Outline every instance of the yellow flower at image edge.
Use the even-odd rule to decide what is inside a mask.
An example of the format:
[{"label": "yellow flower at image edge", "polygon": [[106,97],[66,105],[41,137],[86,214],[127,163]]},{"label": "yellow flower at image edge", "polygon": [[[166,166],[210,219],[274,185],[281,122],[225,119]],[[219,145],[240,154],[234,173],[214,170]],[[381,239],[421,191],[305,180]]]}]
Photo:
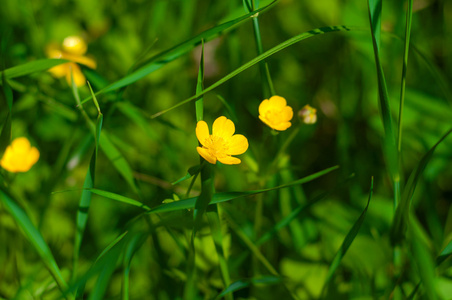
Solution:
[{"label": "yellow flower at image edge", "polygon": [[56,44],[49,44],[46,50],[48,58],[66,59],[71,61],[71,62],[59,65],[48,70],[57,78],[65,77],[69,85],[72,85],[71,76],[71,72],[76,86],[82,86],[86,83],[86,79],[82,72],[80,66],[77,64],[81,64],[93,69],[97,68],[95,60],[84,55],[87,50],[87,46],[84,40],[77,36],[71,36],[64,39],[62,47]]},{"label": "yellow flower at image edge", "polygon": [[269,99],[263,100],[259,106],[259,116],[260,120],[273,129],[280,131],[284,131],[291,126],[291,120],[293,116],[293,111],[292,107],[288,106],[286,101],[283,97],[277,96],[273,96]]},{"label": "yellow flower at image edge", "polygon": [[244,153],[248,148],[248,141],[246,137],[240,134],[235,134],[235,126],[233,122],[222,115],[214,121],[212,128],[212,134],[210,135],[208,126],[205,121],[198,121],[196,129],[196,135],[202,147],[197,147],[198,154],[212,164],[216,164],[217,160],[224,164],[238,164],[242,161],[236,157],[232,157],[232,155],[239,155]]},{"label": "yellow flower at image edge", "polygon": [[34,147],[31,147],[30,143],[27,138],[23,137],[15,139],[7,148],[0,162],[1,167],[10,172],[26,172],[38,161],[40,154],[38,150]]}]

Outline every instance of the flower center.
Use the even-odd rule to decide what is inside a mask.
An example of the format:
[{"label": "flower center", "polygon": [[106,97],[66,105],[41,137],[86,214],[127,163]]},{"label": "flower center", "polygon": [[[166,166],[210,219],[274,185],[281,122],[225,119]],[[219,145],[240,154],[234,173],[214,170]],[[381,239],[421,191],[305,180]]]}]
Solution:
[{"label": "flower center", "polygon": [[210,135],[208,139],[207,137],[204,147],[205,146],[211,155],[217,157],[222,155],[226,155],[229,148],[228,145],[225,140],[221,137]]}]

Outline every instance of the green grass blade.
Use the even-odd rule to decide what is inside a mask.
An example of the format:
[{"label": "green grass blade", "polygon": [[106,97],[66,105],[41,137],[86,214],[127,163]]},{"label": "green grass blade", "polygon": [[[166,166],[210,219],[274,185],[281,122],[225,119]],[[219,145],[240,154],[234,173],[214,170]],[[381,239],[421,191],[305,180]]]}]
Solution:
[{"label": "green grass blade", "polygon": [[404,53],[402,71],[401,87],[400,96],[398,126],[398,140],[397,145],[399,154],[401,152],[402,136],[402,129],[403,111],[405,95],[406,81],[406,77],[408,60],[408,56],[410,44],[411,27],[411,23],[413,6],[413,0],[409,0],[407,9],[406,18],[406,26],[404,46]]},{"label": "green grass blade", "polygon": [[297,219],[302,213],[307,211],[315,204],[326,197],[330,193],[323,193],[307,204],[296,208],[289,214],[282,219],[269,230],[264,234],[260,237],[256,243],[257,246],[259,246],[270,240],[275,234],[283,228],[289,225],[293,221]]},{"label": "green grass blade", "polygon": [[427,298],[433,300],[438,299],[436,291],[436,283],[435,264],[430,252],[429,252],[428,247],[424,242],[419,228],[417,222],[413,220],[414,216],[411,216],[410,220],[409,233],[409,237],[413,256],[419,271],[419,275],[423,284],[424,288]]},{"label": "green grass blade", "polygon": [[[223,281],[225,288],[229,287],[231,282],[229,269],[228,267],[227,260],[223,247],[223,235],[221,229],[221,224],[219,214],[219,204],[210,206],[207,210],[207,216],[209,223],[211,231],[212,239],[213,239],[218,258]],[[225,299],[233,299],[233,294],[228,294]]]},{"label": "green grass blade", "polygon": [[1,80],[3,87],[2,86],[3,91],[3,95],[5,99],[5,101],[9,109],[9,112],[11,112],[13,103],[13,94],[10,85],[8,84],[6,75],[5,71],[2,71],[2,82]]},{"label": "green grass blade", "polygon": [[[89,86],[91,92],[93,96],[93,100],[98,110],[98,116],[95,128],[96,128],[95,137],[95,148],[91,158],[86,177],[84,183],[76,218],[76,231],[74,245],[73,267],[72,272],[72,278],[76,277],[78,266],[78,262],[81,245],[86,225],[88,217],[88,213],[91,201],[91,193],[90,189],[94,187],[96,162],[98,153],[99,143],[103,120],[103,116],[98,105],[97,101],[91,88],[91,86]],[[78,92],[74,82],[72,79],[72,85],[74,93],[76,99],[78,99]]]},{"label": "green grass blade", "polygon": [[9,79],[24,76],[29,75],[33,73],[44,71],[58,65],[65,63],[70,61],[63,59],[41,59],[43,60],[38,60],[30,62],[4,70],[5,77]]},{"label": "green grass blade", "polygon": [[[15,200],[2,189],[0,187],[0,199],[6,209],[23,232],[26,238],[27,238],[38,253],[47,268],[62,292],[65,292],[68,287],[54,258],[52,253],[43,238],[41,234],[33,224],[23,209],[17,204]],[[70,295],[68,298],[72,298]]]},{"label": "green grass blade", "polygon": [[[212,200],[210,204],[225,202],[248,196],[254,195],[296,185],[304,184],[329,173],[339,168],[335,166],[313,174],[289,183],[281,185],[276,187],[264,189],[250,191],[240,192],[231,192],[215,193]],[[156,207],[151,209],[150,213],[159,213],[193,208],[195,204],[197,197],[190,198],[174,202],[160,205]]]},{"label": "green grass blade", "polygon": [[[210,205],[218,203],[225,202],[245,197],[293,186],[303,184],[312,181],[339,168],[335,166],[294,181],[292,182],[275,187],[266,189],[257,190],[241,192],[229,192],[215,193],[212,198]],[[158,206],[150,209],[149,213],[161,213],[194,208],[197,197],[192,197],[190,198],[164,204]],[[106,191],[95,189],[91,189],[90,191],[101,196],[114,200],[140,207],[145,208],[141,202],[130,198]]]},{"label": "green grass blade", "polygon": [[323,291],[326,292],[326,289],[331,281],[335,272],[339,266],[342,259],[345,255],[348,249],[354,240],[358,233],[364,221],[373,193],[373,178],[372,176],[368,200],[366,206],[364,210],[349,232],[347,234],[340,248],[336,254],[329,268],[323,287]]},{"label": "green grass blade", "polygon": [[230,216],[227,217],[228,224],[235,233],[240,239],[246,245],[250,251],[262,264],[267,270],[269,272],[273,275],[278,277],[280,276],[278,272],[266,258],[259,249],[247,235],[239,226],[240,225],[236,224]]},{"label": "green grass blade", "polygon": [[134,178],[132,169],[127,161],[124,157],[116,147],[110,140],[107,134],[103,131],[100,136],[100,147],[101,149],[116,169],[122,176],[136,194],[140,195],[140,192],[137,186]]},{"label": "green grass blade", "polygon": [[148,206],[138,201],[121,195],[115,194],[110,192],[92,188],[91,188],[87,190],[93,193],[104,197],[113,200],[127,204],[142,208],[146,210],[151,210]]},{"label": "green grass blade", "polygon": [[452,255],[452,239],[448,244],[443,250],[437,258],[436,260],[436,264],[439,265]]},{"label": "green grass blade", "polygon": [[0,157],[3,157],[3,154],[6,149],[11,142],[11,114],[12,113],[8,112],[7,117],[4,123],[0,136]]},{"label": "green grass blade", "polygon": [[259,277],[248,279],[244,279],[236,281],[231,284],[218,295],[215,299],[216,300],[220,299],[225,296],[236,291],[243,289],[252,285],[257,285],[261,284],[266,285],[278,284],[282,281],[281,277],[273,276],[261,276],[263,277]]},{"label": "green grass blade", "polygon": [[282,43],[272,48],[239,67],[210,86],[204,89],[202,93],[197,94],[178,103],[169,108],[152,115],[152,118],[155,118],[180,106],[190,102],[209,92],[232,78],[244,71],[260,62],[269,57],[294,44],[301,41],[314,36],[327,33],[344,31],[357,30],[364,30],[364,28],[349,27],[343,26],[332,26],[328,27],[324,27],[308,31],[289,39]]},{"label": "green grass blade", "polygon": [[[394,182],[398,180],[398,167],[397,150],[395,142],[395,139],[388,93],[385,76],[380,58],[381,9],[381,0],[368,0],[369,8],[369,17],[371,29],[371,33],[375,59],[378,83],[379,99],[380,112],[382,119],[385,134],[384,143],[384,148],[383,148],[387,162],[387,168]],[[395,206],[397,205],[399,197],[397,192],[395,195]]]},{"label": "green grass blade", "polygon": [[[204,41],[202,41],[202,47],[200,63],[197,80],[196,93],[197,94],[201,93],[203,91],[204,87]],[[195,103],[196,116],[197,122],[204,119],[203,116],[203,97],[198,98]]]},{"label": "green grass blade", "polygon": [[[161,53],[145,61],[133,72],[96,93],[98,95],[114,91],[131,84],[137,81],[151,73],[157,70],[191,50],[196,46],[201,43],[202,40],[208,41],[216,37],[223,32],[239,25],[252,18],[253,12],[214,27],[203,32],[196,36]],[[273,6],[279,0],[275,0],[268,5],[256,11],[262,12]],[[82,104],[90,100],[91,96],[82,101]]]},{"label": "green grass blade", "polygon": [[412,172],[409,178],[402,194],[401,201],[396,210],[391,230],[391,240],[393,244],[399,243],[403,240],[405,233],[407,225],[408,216],[412,198],[418,181],[423,171],[432,157],[436,148],[452,131],[451,128],[446,134],[442,136],[440,140],[424,155],[420,161],[416,166]]},{"label": "green grass blade", "polygon": [[147,234],[137,234],[130,238],[130,240],[127,245],[125,250],[124,257],[124,269],[123,273],[124,279],[123,278],[122,299],[125,300],[129,300],[129,277],[131,266],[131,262],[135,254],[139,249],[143,245],[147,238]]},{"label": "green grass blade", "polygon": [[[268,99],[270,97],[275,94],[275,92],[267,62],[261,61],[259,64],[260,71],[262,84],[263,93],[263,97]],[[252,20],[257,51],[257,54],[260,55],[264,52],[263,47],[258,18],[258,13],[254,15]],[[255,11],[254,0],[243,0],[245,8],[246,8],[247,12],[251,12]]]},{"label": "green grass blade", "polygon": [[90,268],[80,277],[76,280],[72,282],[67,291],[67,292],[71,292],[75,291],[79,289],[80,295],[83,292],[80,288],[84,286],[88,280],[94,276],[99,273],[104,269],[112,265],[115,266],[122,252],[123,248],[127,241],[127,236],[128,232],[125,232],[120,235],[105,248],[98,256]]}]

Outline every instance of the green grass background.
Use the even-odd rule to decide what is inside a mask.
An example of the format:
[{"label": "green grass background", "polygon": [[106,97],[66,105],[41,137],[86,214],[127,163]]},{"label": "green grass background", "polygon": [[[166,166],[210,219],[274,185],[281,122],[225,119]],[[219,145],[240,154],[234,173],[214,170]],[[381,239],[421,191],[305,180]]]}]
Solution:
[{"label": "green grass background", "polygon": [[[252,18],[243,1],[121,0],[111,1],[7,0],[0,3],[2,98],[0,105],[1,143],[9,143],[8,125],[13,138],[26,135],[41,152],[40,160],[28,173],[13,175],[1,170],[0,200],[0,299],[222,299],[452,299],[451,245],[452,233],[452,142],[449,136],[434,147],[452,126],[452,55],[452,2],[444,0],[408,1],[382,1],[381,29],[370,26],[368,2],[331,0],[308,1],[280,0]],[[208,125],[223,114],[234,121],[237,133],[246,135],[251,146],[238,166],[215,165],[211,175],[201,172],[191,189],[191,178],[172,185],[200,162],[194,128],[201,112]],[[81,35],[88,41],[88,53],[97,60],[97,70],[82,68],[95,93],[103,118],[99,119],[88,85],[74,91],[63,79],[55,79],[43,68],[26,64],[46,58],[44,49],[49,42],[60,42],[69,35]],[[275,135],[258,119],[258,105],[270,95],[267,78],[271,77],[275,93],[286,98],[296,114],[306,103],[319,109],[316,125],[302,125],[295,115],[290,129]],[[410,39],[402,122],[398,126],[402,74],[407,23],[407,7],[412,3]],[[261,191],[284,185],[337,165],[338,169],[280,189]],[[205,178],[215,181],[213,200],[222,202],[202,209],[201,201],[211,202]],[[111,85],[141,69],[144,73],[117,88]],[[324,31],[314,31],[289,46],[287,40],[320,27]],[[253,1],[254,9],[266,7],[271,1]],[[268,70],[254,59],[263,52]],[[399,127],[403,129],[400,152],[396,147]],[[264,52],[276,46],[286,47],[269,56]],[[194,221],[193,210],[208,216]],[[383,129],[391,119],[394,134]],[[376,56],[385,74],[376,72]],[[158,208],[167,199],[183,199]],[[76,215],[87,215],[86,227]],[[175,206],[188,197],[191,204]],[[21,74],[11,67],[25,66]],[[208,90],[201,98],[192,97],[204,90]],[[372,33],[380,49],[373,48]],[[77,107],[77,94],[84,108]],[[370,0],[370,8],[381,2]],[[331,32],[333,25],[345,25]],[[205,63],[200,68],[201,52]]]}]

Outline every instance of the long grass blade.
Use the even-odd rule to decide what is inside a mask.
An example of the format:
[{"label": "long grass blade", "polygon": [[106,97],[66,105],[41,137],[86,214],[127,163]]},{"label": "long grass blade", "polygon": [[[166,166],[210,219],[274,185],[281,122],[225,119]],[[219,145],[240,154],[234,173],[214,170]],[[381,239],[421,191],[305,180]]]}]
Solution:
[{"label": "long grass blade", "polygon": [[154,114],[150,117],[155,118],[165,113],[192,101],[209,92],[232,78],[267,58],[296,43],[311,37],[323,34],[334,32],[346,31],[355,30],[364,30],[364,28],[353,27],[343,26],[331,26],[329,27],[324,27],[315,29],[308,31],[289,39],[282,43],[270,49],[246,63],[222,78],[210,86],[204,89],[202,93],[200,93],[188,98],[169,108]]},{"label": "long grass blade", "polygon": [[273,276],[261,276],[263,277],[259,277],[248,279],[244,279],[236,281],[231,284],[218,295],[215,299],[216,300],[220,299],[225,296],[236,291],[246,288],[252,285],[257,285],[261,284],[266,285],[278,284],[282,281],[281,277]]},{"label": "long grass blade", "polygon": [[394,245],[400,243],[403,239],[406,231],[408,219],[409,210],[411,205],[411,201],[415,191],[417,183],[425,168],[429,162],[432,157],[437,146],[443,142],[446,138],[452,131],[451,128],[446,134],[442,136],[440,140],[424,155],[420,161],[413,170],[408,180],[403,192],[400,203],[396,210],[391,230],[391,241]]},{"label": "long grass blade", "polygon": [[[212,198],[210,205],[218,203],[230,201],[241,198],[258,194],[306,183],[316,179],[333,171],[339,168],[335,166],[294,181],[286,184],[271,188],[240,192],[229,192],[215,193]],[[164,204],[158,206],[150,209],[149,213],[160,213],[194,208],[197,197],[192,197],[190,198]],[[104,197],[114,200],[134,205],[140,203],[140,208],[142,204],[136,200],[112,193],[95,189],[91,189],[90,191]]]},{"label": "long grass blade", "polygon": [[4,70],[5,77],[9,79],[29,75],[33,73],[40,72],[47,70],[55,66],[65,63],[70,61],[63,59],[41,59],[43,60],[38,60],[30,62]]},{"label": "long grass blade", "polygon": [[[67,284],[55,260],[53,255],[41,234],[33,224],[25,212],[7,192],[0,187],[0,199],[6,209],[23,232],[25,236],[30,242],[39,255],[60,289],[64,293],[67,289]],[[67,298],[72,299],[72,295],[67,295]]]},{"label": "long grass blade", "polygon": [[418,268],[420,278],[422,283],[428,299],[434,300],[438,298],[436,291],[436,283],[435,264],[430,252],[429,252],[428,247],[424,242],[419,228],[417,222],[413,220],[414,216],[411,215],[409,220],[410,224],[409,229],[409,238],[411,246],[414,259]]},{"label": "long grass blade", "polygon": [[[211,40],[219,35],[223,32],[239,25],[252,18],[253,15],[257,12],[262,12],[273,6],[279,0],[275,0],[268,5],[252,13],[247,14],[231,21],[219,25],[205,31],[196,36],[161,53],[145,61],[133,72],[96,93],[98,95],[116,90],[129,85],[137,81],[151,73],[163,67],[169,62],[174,60],[191,50],[196,46],[201,43],[202,40],[207,41]],[[82,104],[90,100],[91,96],[82,101]]]},{"label": "long grass blade", "polygon": [[411,24],[413,5],[413,0],[409,0],[408,3],[406,17],[406,25],[404,47],[404,53],[402,71],[401,86],[399,107],[398,130],[398,136],[397,138],[398,140],[397,144],[399,155],[401,151],[402,137],[402,129],[403,111],[405,95],[407,69],[409,48],[410,46]]},{"label": "long grass blade", "polygon": [[[95,176],[95,171],[101,131],[103,121],[103,117],[94,94],[90,86],[91,92],[93,96],[93,99],[98,110],[98,116],[96,125],[95,140],[95,148],[93,152],[85,179],[77,213],[76,222],[76,231],[74,245],[73,267],[72,272],[72,278],[75,278],[77,273],[80,250],[83,237],[88,217],[88,211],[90,206],[92,193],[89,189],[94,188]],[[72,79],[72,84],[74,95],[78,103],[79,101],[77,87]]]},{"label": "long grass blade", "polygon": [[436,260],[436,264],[439,265],[452,255],[452,239],[448,244],[443,250],[437,258]]},{"label": "long grass blade", "polygon": [[348,249],[356,237],[364,221],[373,193],[373,178],[372,176],[368,200],[366,206],[364,210],[349,232],[347,234],[340,248],[336,254],[329,268],[323,287],[323,291],[325,292],[334,274],[339,266],[342,259],[345,255]]}]

